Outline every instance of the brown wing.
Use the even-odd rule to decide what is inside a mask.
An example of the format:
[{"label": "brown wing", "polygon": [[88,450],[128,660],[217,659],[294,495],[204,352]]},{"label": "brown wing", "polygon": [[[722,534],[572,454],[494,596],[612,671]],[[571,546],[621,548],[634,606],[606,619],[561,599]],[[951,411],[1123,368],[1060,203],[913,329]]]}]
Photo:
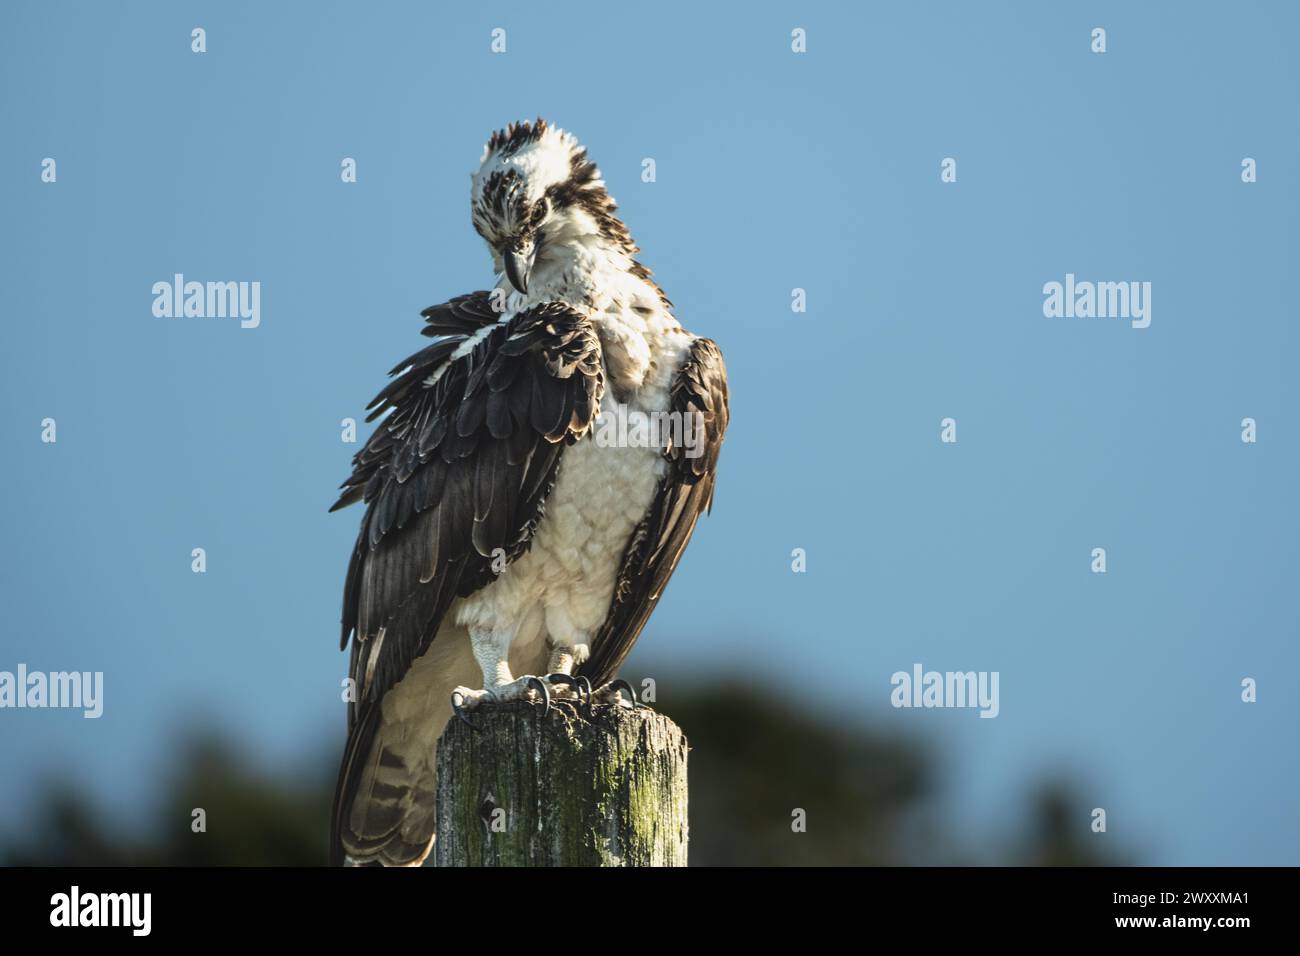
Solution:
[{"label": "brown wing", "polygon": [[[566,445],[586,433],[598,412],[603,385],[598,338],[587,318],[563,305],[547,303],[500,323],[485,293],[477,293],[425,311],[433,334],[449,335],[396,366],[393,380],[372,402],[369,420],[390,412],[358,454],[335,510],[362,499],[367,505],[346,577],[342,623],[343,645],[352,639],[351,674],[358,698],[349,710],[349,734],[335,796],[331,844],[332,861],[342,862],[342,831],[356,792],[360,766],[369,756],[381,700],[428,647],[453,601],[493,581],[493,556],[511,561],[527,550]],[[393,836],[386,831],[352,835],[352,845],[378,846]]]}]

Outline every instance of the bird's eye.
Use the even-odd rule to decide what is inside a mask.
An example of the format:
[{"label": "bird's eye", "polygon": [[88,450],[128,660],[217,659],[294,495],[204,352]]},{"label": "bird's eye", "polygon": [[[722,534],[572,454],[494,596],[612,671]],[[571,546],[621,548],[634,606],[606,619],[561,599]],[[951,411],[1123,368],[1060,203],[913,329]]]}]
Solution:
[{"label": "bird's eye", "polygon": [[549,202],[545,199],[543,199],[533,207],[531,215],[530,224],[535,226],[541,223],[545,218],[549,210]]}]

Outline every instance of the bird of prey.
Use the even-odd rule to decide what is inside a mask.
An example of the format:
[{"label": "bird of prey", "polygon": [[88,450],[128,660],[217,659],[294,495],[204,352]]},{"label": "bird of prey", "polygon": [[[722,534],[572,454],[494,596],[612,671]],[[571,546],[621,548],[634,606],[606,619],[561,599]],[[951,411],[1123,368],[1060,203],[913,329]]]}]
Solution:
[{"label": "bird of prey", "polygon": [[[346,575],[341,632],[356,693],[332,813],[331,862],[419,866],[433,847],[436,742],[448,720],[500,701],[550,699],[550,693],[600,700],[647,621],[703,513],[711,508],[718,457],[729,415],[725,366],[716,343],[684,330],[638,253],[597,168],[573,135],[540,120],[513,124],[491,136],[472,181],[472,222],[494,258],[496,285],[426,309],[423,333],[435,341],[402,362],[369,407],[371,420],[385,416],[358,454],[334,510],[362,500],[367,506]],[[646,439],[598,440],[598,428],[614,412],[664,423]]]}]

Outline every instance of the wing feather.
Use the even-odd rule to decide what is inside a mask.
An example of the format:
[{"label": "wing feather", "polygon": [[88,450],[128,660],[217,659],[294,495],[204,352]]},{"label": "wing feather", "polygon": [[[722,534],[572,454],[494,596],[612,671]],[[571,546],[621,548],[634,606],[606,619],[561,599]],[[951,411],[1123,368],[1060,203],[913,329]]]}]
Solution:
[{"label": "wing feather", "polygon": [[[342,642],[352,641],[350,671],[358,699],[349,707],[349,735],[336,789],[331,842],[332,860],[340,863],[345,848],[365,855],[381,844],[400,857],[416,846],[375,830],[385,813],[351,813],[359,778],[368,773],[373,789],[380,748],[373,747],[383,695],[398,683],[431,642],[455,599],[480,589],[493,579],[492,560],[499,548],[511,562],[527,549],[566,446],[586,434],[598,413],[603,384],[597,335],[586,317],[562,304],[547,304],[504,318],[491,309],[488,293],[480,292],[425,310],[426,334],[447,336],[395,367],[392,380],[370,405],[373,417],[387,415],[358,454],[333,511],[360,500],[367,504],[348,568],[343,599]],[[539,428],[524,396],[544,394],[548,412]],[[364,834],[350,826],[357,817],[365,820]]]}]

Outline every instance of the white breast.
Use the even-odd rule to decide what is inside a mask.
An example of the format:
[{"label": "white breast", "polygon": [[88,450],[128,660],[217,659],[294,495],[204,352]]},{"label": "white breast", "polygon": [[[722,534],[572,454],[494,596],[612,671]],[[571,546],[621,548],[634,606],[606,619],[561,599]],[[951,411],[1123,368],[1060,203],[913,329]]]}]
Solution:
[{"label": "white breast", "polygon": [[[579,657],[608,614],[621,561],[632,535],[651,507],[668,465],[659,446],[611,446],[590,434],[564,451],[556,480],[528,552],[513,562],[494,582],[454,606],[452,620],[471,629],[490,629],[511,634],[510,663],[514,673],[536,673],[547,655],[546,638],[575,646]],[[611,414],[621,395],[628,412],[659,413],[669,411],[669,390],[692,339],[660,305],[651,288],[635,277],[603,266],[589,273],[601,279],[599,295],[573,293],[573,299],[596,303],[592,316],[601,339],[606,381],[601,414]],[[545,294],[564,300],[550,289]]]},{"label": "white breast", "polygon": [[507,567],[498,579],[461,602],[454,613],[457,623],[472,627],[489,627],[513,632],[510,661],[535,662],[539,668],[547,655],[545,637],[579,646],[588,643],[608,613],[621,560],[631,536],[652,505],[667,464],[657,448],[603,446],[589,435],[564,451],[555,484],[533,538],[530,550]]}]

